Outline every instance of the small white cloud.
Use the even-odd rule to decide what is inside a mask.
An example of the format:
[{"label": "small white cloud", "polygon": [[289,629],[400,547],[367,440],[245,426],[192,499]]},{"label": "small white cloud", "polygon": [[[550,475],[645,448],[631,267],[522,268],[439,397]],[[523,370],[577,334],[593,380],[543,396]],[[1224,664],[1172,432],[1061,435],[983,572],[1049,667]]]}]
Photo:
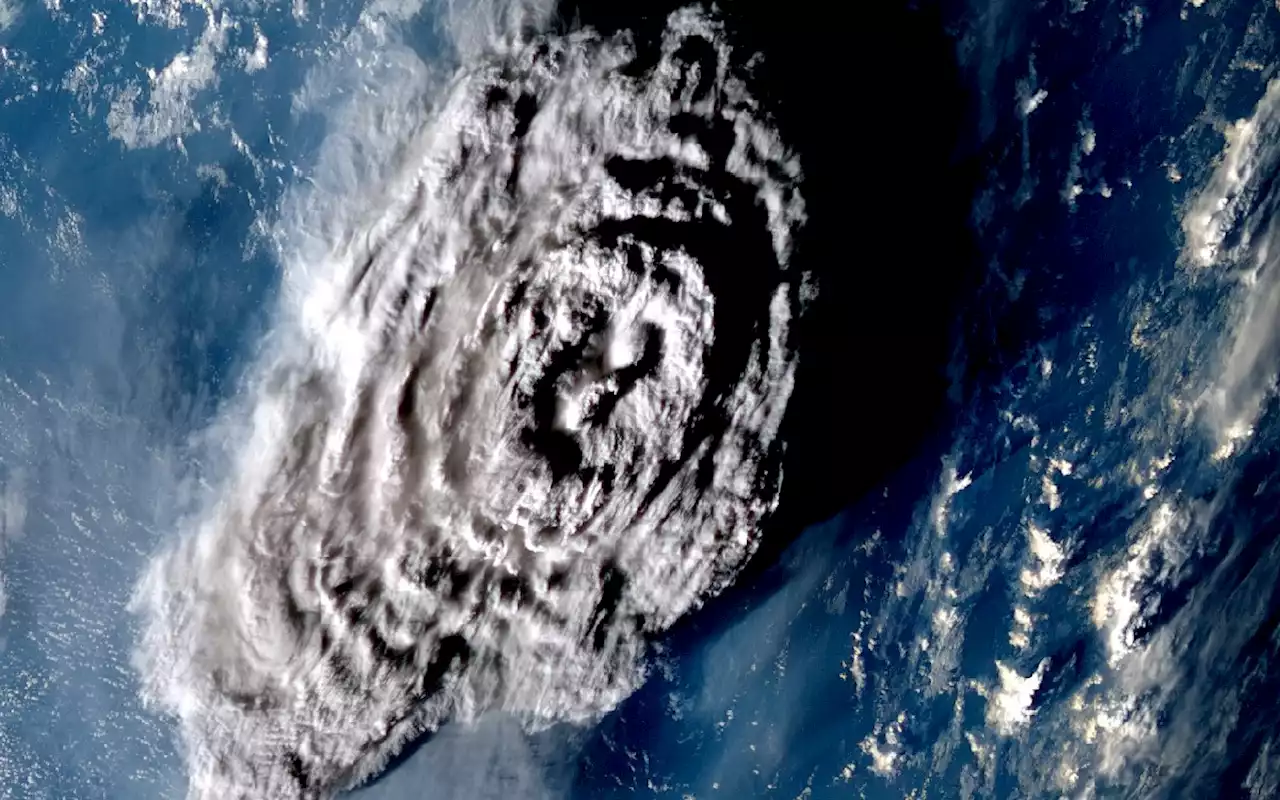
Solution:
[{"label": "small white cloud", "polygon": [[255,33],[255,46],[253,51],[244,51],[245,69],[250,74],[264,69],[268,62],[268,39],[255,23],[254,29]]},{"label": "small white cloud", "polygon": [[1033,673],[1025,677],[1021,676],[1016,669],[1001,662],[996,662],[999,684],[998,689],[989,697],[986,717],[988,725],[1002,735],[1009,736],[1028,723],[1035,713],[1031,706],[1035,694],[1042,682],[1049,660],[1044,658]]},{"label": "small white cloud", "polygon": [[870,761],[870,771],[884,779],[891,779],[896,775],[902,754],[901,734],[907,717],[904,711],[893,721],[887,725],[877,724],[872,734],[866,737],[860,744],[860,748]]},{"label": "small white cloud", "polygon": [[1053,585],[1062,577],[1064,564],[1066,556],[1061,545],[1052,539],[1047,531],[1032,523],[1027,526],[1027,544],[1030,564],[1021,573],[1020,579],[1026,593],[1033,595]]},{"label": "small white cloud", "polygon": [[972,481],[972,475],[958,476],[954,465],[948,461],[944,465],[938,493],[934,497],[931,513],[935,530],[938,536],[945,536],[949,523],[950,505],[952,498],[970,486]]},{"label": "small white cloud", "polygon": [[1021,110],[1023,116],[1028,116],[1041,106],[1042,102],[1048,97],[1048,93],[1046,89],[1041,89],[1033,93],[1025,96],[1021,99]]}]

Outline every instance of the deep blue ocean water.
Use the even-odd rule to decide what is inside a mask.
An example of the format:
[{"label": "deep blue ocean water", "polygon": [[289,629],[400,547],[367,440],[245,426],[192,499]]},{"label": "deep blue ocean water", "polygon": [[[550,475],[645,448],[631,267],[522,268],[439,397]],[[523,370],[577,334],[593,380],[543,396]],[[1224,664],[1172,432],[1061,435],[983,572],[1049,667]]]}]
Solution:
[{"label": "deep blue ocean water", "polygon": [[[1183,224],[1190,204],[1211,186],[1230,121],[1254,117],[1274,71],[1279,12],[1271,3],[1207,2],[1201,5],[1047,4],[1027,9],[988,3],[954,10],[956,46],[976,98],[973,144],[985,171],[972,222],[988,267],[953,367],[960,373],[999,338],[1024,336],[960,400],[955,422],[882,489],[803,534],[757,582],[733,588],[656,643],[647,684],[595,727],[526,734],[500,717],[423,741],[357,797],[768,797],[1037,796],[1272,797],[1280,781],[1275,738],[1277,657],[1276,412],[1269,394],[1238,434],[1195,404],[1221,386],[1241,336],[1270,337],[1275,325],[1248,330],[1239,316],[1267,280],[1265,253],[1274,189],[1264,174],[1233,226],[1253,233],[1231,268],[1189,268]],[[279,276],[268,225],[290,187],[306,179],[345,102],[395,69],[371,64],[359,7],[311,3],[303,20],[288,5],[25,5],[0,35],[0,684],[0,798],[181,797],[186,782],[173,725],[141,707],[130,661],[137,623],[125,608],[134,580],[176,516],[195,500],[203,468],[186,444],[228,397],[268,327]],[[209,73],[149,109],[146,69],[161,69],[225,24]],[[448,64],[427,9],[414,18],[380,17],[426,61]],[[131,84],[142,91],[121,113],[154,125],[121,129],[110,113]],[[244,69],[258,32],[270,43],[265,67]],[[1274,173],[1280,141],[1270,140],[1254,161]],[[1260,263],[1253,285],[1238,277]],[[1265,357],[1250,369],[1275,374]]]}]

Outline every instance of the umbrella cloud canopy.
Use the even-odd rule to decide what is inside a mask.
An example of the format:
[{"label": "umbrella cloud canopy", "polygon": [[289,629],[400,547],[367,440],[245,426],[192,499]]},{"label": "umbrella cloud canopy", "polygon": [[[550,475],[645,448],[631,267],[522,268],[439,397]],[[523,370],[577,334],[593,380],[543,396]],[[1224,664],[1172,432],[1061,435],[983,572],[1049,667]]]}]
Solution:
[{"label": "umbrella cloud canopy", "polygon": [[[425,114],[383,118],[400,126],[385,181],[357,198],[327,195],[323,181],[298,199],[291,270],[277,327],[225,424],[235,435],[229,475],[175,546],[155,558],[134,599],[147,624],[139,659],[149,701],[180,719],[195,797],[316,796],[362,782],[417,734],[494,709],[513,713],[530,727],[595,718],[629,695],[641,678],[645,640],[724,588],[757,547],[760,525],[776,504],[781,480],[779,427],[796,367],[787,332],[812,284],[787,268],[792,238],[804,218],[799,165],[752,98],[748,74],[712,16],[686,9],[669,17],[656,67],[634,71],[635,46],[626,35],[504,35],[464,56]],[[335,147],[321,168],[344,169]]]}]

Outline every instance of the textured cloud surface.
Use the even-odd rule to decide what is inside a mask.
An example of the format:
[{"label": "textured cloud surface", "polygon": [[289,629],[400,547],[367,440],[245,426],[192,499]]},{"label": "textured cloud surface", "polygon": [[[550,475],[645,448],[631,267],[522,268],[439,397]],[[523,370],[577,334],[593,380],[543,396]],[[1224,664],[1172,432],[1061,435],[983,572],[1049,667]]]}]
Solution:
[{"label": "textured cloud surface", "polygon": [[808,283],[787,268],[791,237],[803,219],[799,167],[749,93],[749,83],[714,20],[690,10],[671,16],[655,67],[637,67],[633,42],[591,35],[523,36],[469,52],[427,115],[383,121],[397,145],[386,185],[347,205],[293,262],[277,326],[236,408],[230,474],[176,545],[156,558],[135,599],[148,624],[139,657],[148,700],[180,719],[197,798],[320,796],[364,780],[416,734],[493,709],[514,714],[529,726],[596,717],[628,694],[641,678],[644,641],[726,585],[755,548],[760,524],[777,502],[781,445],[776,436],[796,365],[787,330]]}]

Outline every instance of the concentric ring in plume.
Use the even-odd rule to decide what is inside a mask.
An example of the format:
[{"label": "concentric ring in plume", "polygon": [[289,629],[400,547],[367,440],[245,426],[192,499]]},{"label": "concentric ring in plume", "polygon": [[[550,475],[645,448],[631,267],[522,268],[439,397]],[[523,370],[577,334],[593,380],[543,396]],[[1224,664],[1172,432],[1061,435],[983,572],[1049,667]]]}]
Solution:
[{"label": "concentric ring in plume", "polygon": [[652,67],[641,68],[632,42],[584,32],[519,40],[461,68],[425,124],[404,131],[398,185],[409,187],[379,208],[352,209],[356,232],[340,242],[290,315],[295,328],[265,352],[244,398],[251,418],[231,475],[177,546],[157,557],[137,596],[149,624],[140,657],[148,698],[180,719],[191,762],[193,797],[321,797],[373,774],[412,736],[491,709],[517,714],[530,728],[562,720],[589,720],[614,706],[640,681],[644,642],[725,586],[754,551],[762,522],[778,501],[781,443],[776,437],[796,366],[787,331],[808,282],[787,268],[792,236],[803,219],[799,166],[748,92],[749,78],[716,22],[690,9],[672,16]]}]

